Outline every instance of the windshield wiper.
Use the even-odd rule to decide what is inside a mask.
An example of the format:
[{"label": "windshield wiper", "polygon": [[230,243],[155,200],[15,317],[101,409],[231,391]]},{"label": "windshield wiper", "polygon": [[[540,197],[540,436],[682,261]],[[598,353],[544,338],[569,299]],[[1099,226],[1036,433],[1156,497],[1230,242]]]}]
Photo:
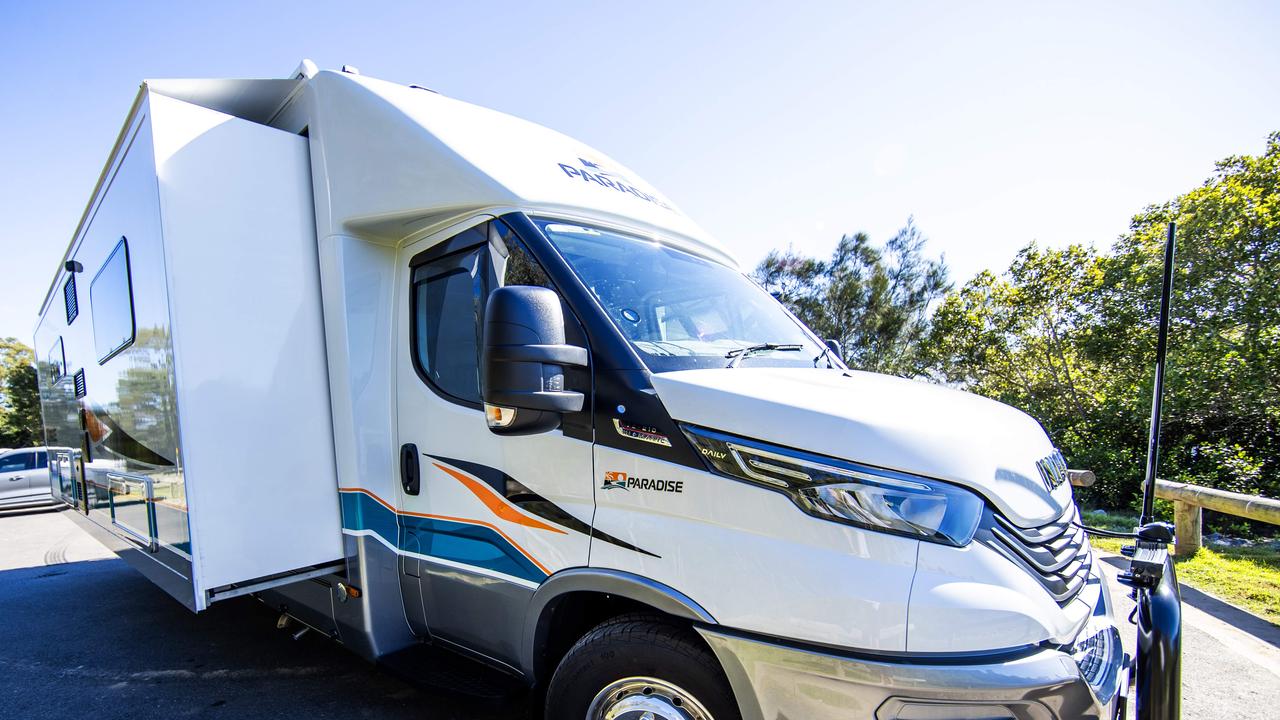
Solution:
[{"label": "windshield wiper", "polygon": [[735,368],[741,360],[748,356],[762,352],[769,351],[799,351],[803,349],[803,345],[797,344],[761,343],[729,351],[723,356],[731,361],[724,367],[729,368]]},{"label": "windshield wiper", "polygon": [[814,367],[817,368],[819,363],[824,359],[826,359],[826,365],[827,369],[833,369],[834,366],[830,359],[829,355],[831,354],[833,349],[831,345],[824,345],[824,348],[820,355],[814,358],[813,361]]}]

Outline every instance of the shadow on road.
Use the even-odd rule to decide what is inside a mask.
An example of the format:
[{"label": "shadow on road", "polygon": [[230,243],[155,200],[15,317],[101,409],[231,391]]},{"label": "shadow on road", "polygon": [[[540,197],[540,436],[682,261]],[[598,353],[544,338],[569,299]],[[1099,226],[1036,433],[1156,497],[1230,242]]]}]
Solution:
[{"label": "shadow on road", "polygon": [[253,599],[239,598],[219,603],[202,613],[194,615],[117,559],[109,559],[0,571],[0,673],[4,674],[5,716],[19,718],[58,717],[129,718],[224,718],[335,719],[372,718],[430,720],[524,718],[521,698],[485,701],[408,684],[365,662],[328,639],[311,634],[294,641],[289,633],[275,631],[275,613]]}]

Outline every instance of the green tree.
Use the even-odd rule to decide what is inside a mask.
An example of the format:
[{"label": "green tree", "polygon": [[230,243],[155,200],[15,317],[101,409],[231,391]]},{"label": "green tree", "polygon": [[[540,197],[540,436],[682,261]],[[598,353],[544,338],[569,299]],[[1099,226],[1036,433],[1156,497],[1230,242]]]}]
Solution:
[{"label": "green tree", "polygon": [[1178,223],[1178,249],[1166,389],[1161,475],[1204,485],[1280,497],[1280,133],[1274,133],[1261,156],[1228,157],[1201,187],[1140,212],[1108,253],[1101,255],[1077,246],[1051,251],[1028,245],[1002,276],[984,272],[944,299],[934,316],[924,355],[935,377],[1019,407],[1040,419],[1074,466],[1096,470],[1100,482],[1084,494],[1087,500],[1109,507],[1122,507],[1136,500],[1145,460],[1164,242],[1168,222]]},{"label": "green tree", "polygon": [[923,251],[926,240],[910,219],[881,249],[874,246],[866,233],[842,236],[830,259],[825,261],[789,252],[771,252],[757,267],[753,276],[820,336],[838,341],[845,360],[853,368],[913,377],[925,370],[921,343],[928,334],[930,305],[950,289],[946,264],[940,259],[925,259]]},{"label": "green tree", "polygon": [[[1178,242],[1168,369],[1162,474],[1191,482],[1249,493],[1280,496],[1280,134],[1272,133],[1261,156],[1232,156],[1218,163],[1215,172],[1203,185],[1164,204],[1149,207],[1132,219],[1130,232],[1118,240],[1105,264],[1105,280],[1093,303],[1099,327],[1085,349],[1115,376],[1114,390],[1149,397],[1164,238],[1169,221],[1177,222]],[[1135,421],[1148,413],[1145,401],[1117,405]]]},{"label": "green tree", "polygon": [[[1093,494],[1117,506],[1126,505],[1136,484],[1130,476],[1109,471],[1114,467],[1132,467],[1138,456],[1133,451],[1141,446],[1142,421],[1130,421],[1137,404],[1133,403],[1124,423],[1116,423],[1114,383],[1107,366],[1085,351],[1098,330],[1093,305],[1104,278],[1104,257],[1077,244],[1063,249],[1043,249],[1032,243],[1019,252],[1007,272],[1000,277],[985,271],[945,298],[935,313],[925,352],[935,378],[1022,409],[1040,421],[1074,467],[1096,469],[1101,480]],[[1136,385],[1119,395],[1137,401]]]},{"label": "green tree", "polygon": [[32,349],[12,338],[0,339],[0,447],[25,447],[41,442],[41,417],[37,377]]}]

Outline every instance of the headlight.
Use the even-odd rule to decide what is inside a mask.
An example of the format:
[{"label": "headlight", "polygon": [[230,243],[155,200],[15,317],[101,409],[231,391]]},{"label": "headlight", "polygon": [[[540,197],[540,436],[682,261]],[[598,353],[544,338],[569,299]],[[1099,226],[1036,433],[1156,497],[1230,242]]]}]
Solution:
[{"label": "headlight", "polygon": [[804,512],[817,517],[873,530],[897,534],[949,545],[963,546],[971,540],[981,518],[984,503],[976,494],[947,483],[788,449],[690,426],[682,426],[684,433],[712,467],[722,473],[780,491],[788,495]]},{"label": "headlight", "polygon": [[1107,681],[1114,666],[1117,653],[1122,652],[1122,645],[1118,630],[1110,619],[1103,615],[1094,615],[1079,634],[1078,638],[1071,650],[1071,654],[1086,682],[1097,690]]}]

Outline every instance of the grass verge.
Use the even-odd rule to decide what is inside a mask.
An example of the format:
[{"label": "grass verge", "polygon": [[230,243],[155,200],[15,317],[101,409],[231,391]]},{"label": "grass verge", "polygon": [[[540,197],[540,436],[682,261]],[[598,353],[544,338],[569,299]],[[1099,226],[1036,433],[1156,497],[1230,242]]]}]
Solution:
[{"label": "grass verge", "polygon": [[[1273,624],[1280,625],[1280,552],[1273,549],[1256,548],[1203,547],[1195,556],[1174,559],[1179,582],[1197,589],[1244,608],[1264,618]],[[1136,518],[1097,511],[1085,512],[1082,519],[1086,525],[1121,531],[1130,531],[1136,523]],[[1128,541],[1106,538],[1091,538],[1091,544],[1098,550],[1115,553]]]}]

